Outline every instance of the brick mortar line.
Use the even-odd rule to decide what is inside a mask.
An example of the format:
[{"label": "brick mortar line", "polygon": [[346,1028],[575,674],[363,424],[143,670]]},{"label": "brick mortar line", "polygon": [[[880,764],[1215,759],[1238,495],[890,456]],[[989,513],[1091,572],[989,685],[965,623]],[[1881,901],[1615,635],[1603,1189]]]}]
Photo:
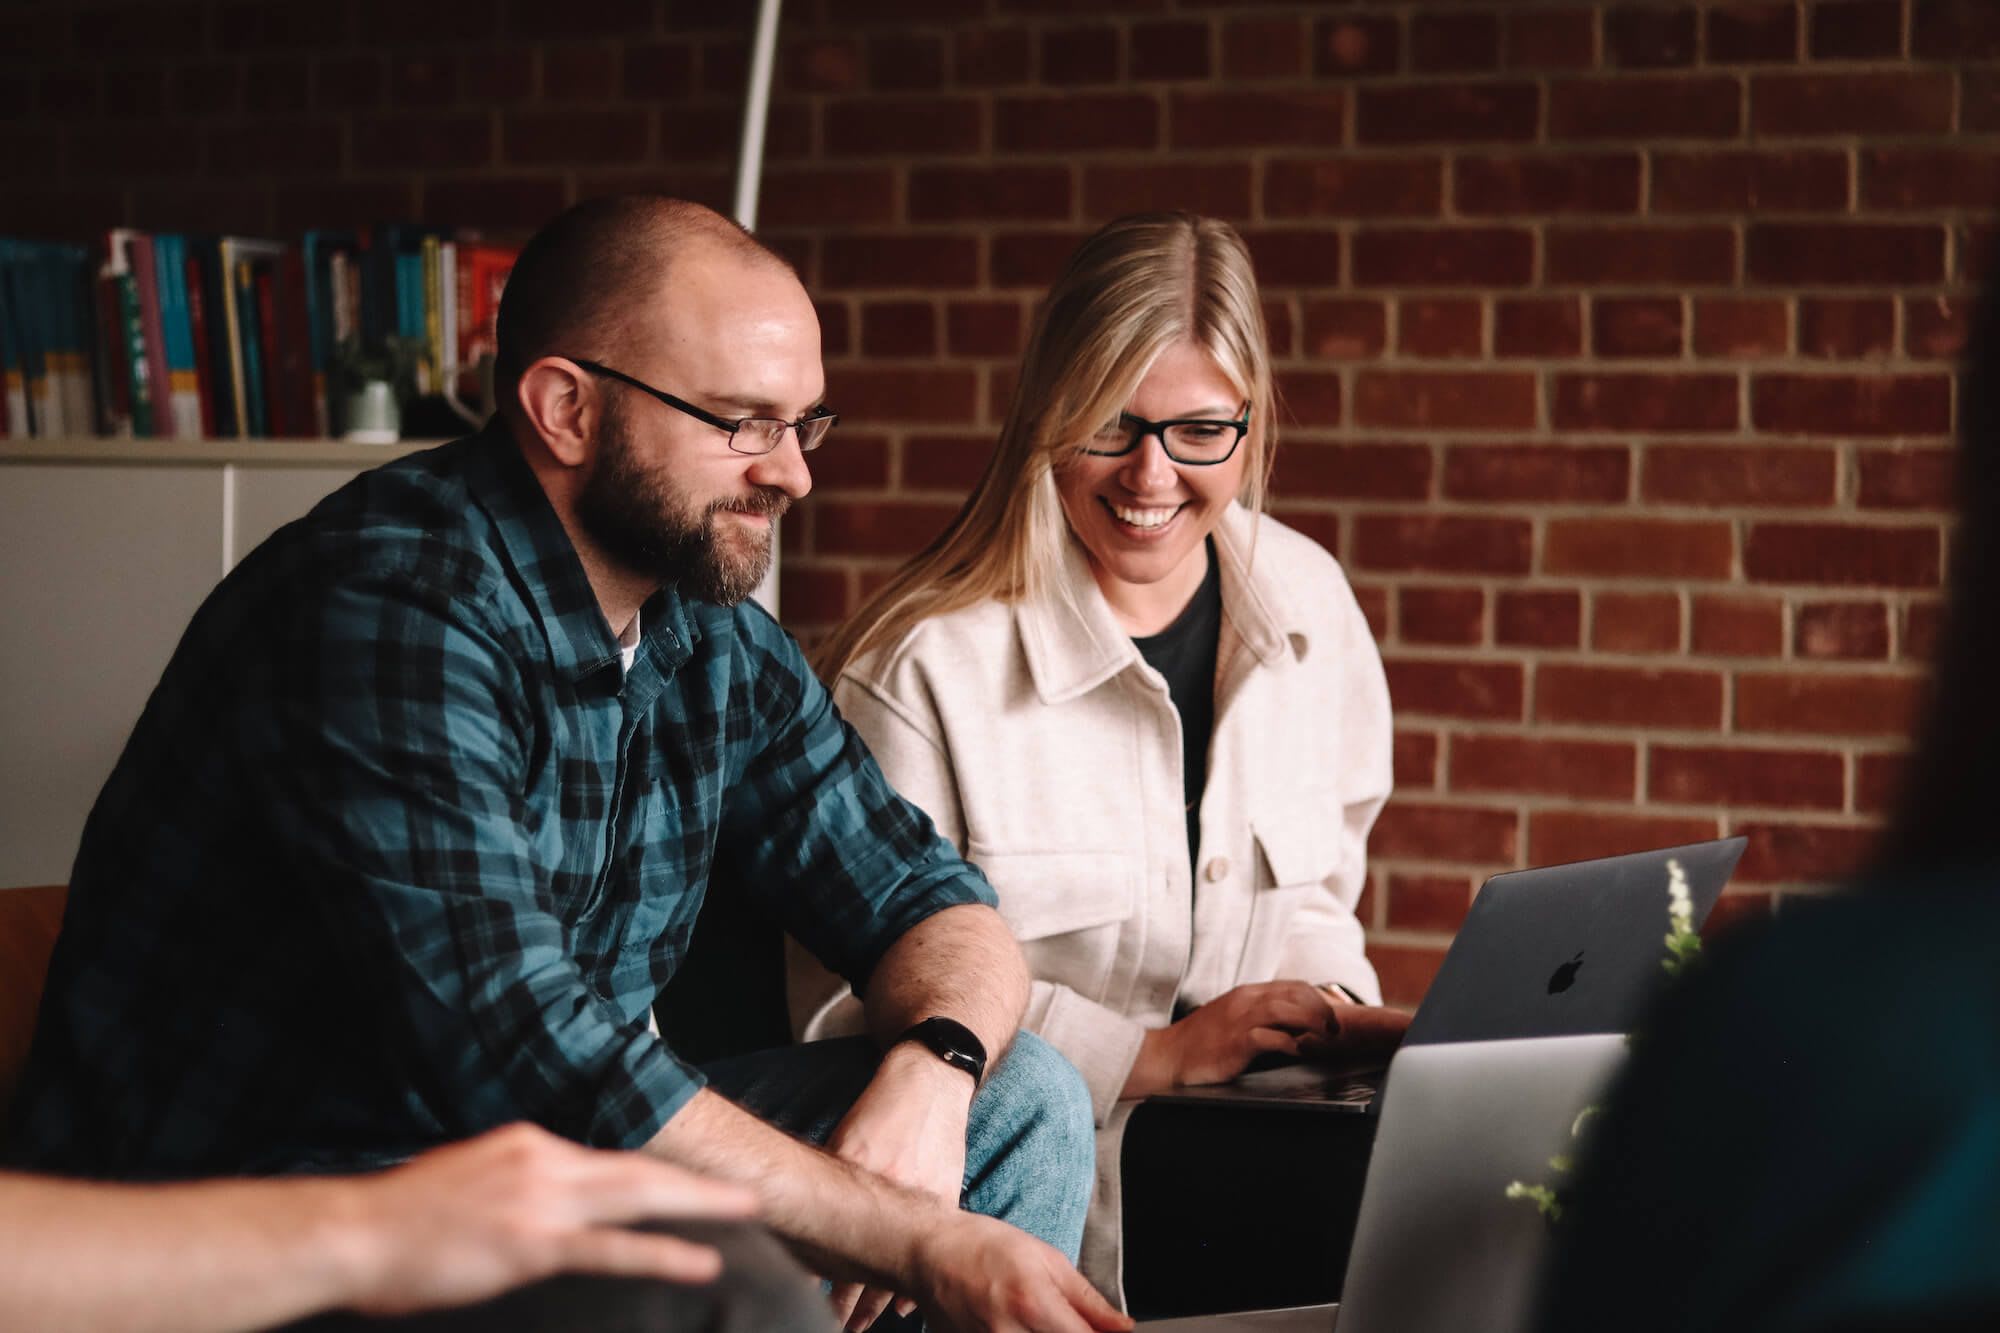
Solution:
[{"label": "brick mortar line", "polygon": [[[1834,584],[1812,585],[1755,581],[1683,581],[1672,584],[1636,580],[1626,583],[1614,582],[1614,576],[1598,576],[1606,581],[1592,583],[1586,591],[1649,593],[1681,591],[1700,596],[1729,591],[1746,596],[1769,596],[1790,607],[1806,603],[1864,603],[1900,595],[1908,601],[1889,605],[1943,605],[1943,584],[1876,589]],[[1382,586],[1386,583],[1430,589],[1444,589],[1468,586],[1447,575],[1402,578],[1391,572],[1361,568],[1343,559],[1342,566],[1356,586]],[[1493,585],[1496,593],[1527,591],[1565,592],[1574,590],[1567,575],[1530,573],[1511,577],[1520,583]],[[1496,645],[1489,646],[1528,652],[1604,651],[1623,658],[1627,651],[1531,643]],[[1481,646],[1456,642],[1418,640],[1404,645],[1438,651],[1475,648]],[[1491,574],[1466,574],[1463,579],[1492,578]]]},{"label": "brick mortar line", "polygon": [[[1724,823],[1765,825],[1775,820],[1769,813],[1744,813],[1745,808],[1719,805],[1680,804],[1644,806],[1637,818],[1669,820],[1712,818]],[[1775,819],[1780,826],[1843,831],[1869,831],[1881,826],[1883,816],[1844,811],[1805,810],[1784,806],[1784,817]],[[1634,805],[1583,798],[1558,804],[1546,804],[1518,813],[1575,815],[1584,818],[1633,819]],[[1440,858],[1419,856],[1402,857],[1384,853],[1379,858],[1400,864],[1430,861]],[[1421,796],[1428,793],[1408,793],[1398,787],[1391,797],[1392,801],[1408,795]],[[1750,811],[1769,811],[1771,807],[1750,807]],[[1496,807],[1464,807],[1490,809]]]},{"label": "brick mortar line", "polygon": [[1845,734],[1821,732],[1724,730],[1721,724],[1714,728],[1636,722],[1477,718],[1459,718],[1400,709],[1395,716],[1395,730],[1402,735],[1431,735],[1440,742],[1440,757],[1446,751],[1443,743],[1459,739],[1551,741],[1632,745],[1640,754],[1649,755],[1654,747],[1798,750],[1811,753],[1870,754],[1898,754],[1906,752],[1911,738],[1889,733]]},{"label": "brick mortar line", "polygon": [[[1643,495],[1624,501],[1511,498],[1481,499],[1441,495],[1432,500],[1392,498],[1348,498],[1290,492],[1273,485],[1272,495],[1287,505],[1307,501],[1372,514],[1414,518],[1426,513],[1456,517],[1486,516],[1544,522],[1583,518],[1633,518],[1636,510],[1660,519],[1765,522],[1815,522],[1817,517],[1832,514],[1860,516],[1907,517],[1909,526],[1933,526],[1954,516],[1948,501],[1935,509],[1919,506],[1867,506],[1835,500],[1789,504],[1703,505],[1685,500],[1656,499]],[[1494,450],[1562,446],[1562,441],[1536,437],[1488,444],[1468,443],[1467,448]],[[1757,440],[1714,445],[1718,452],[1743,452],[1758,447]],[[1576,448],[1615,447],[1601,440],[1579,443]],[[1835,447],[1803,443],[1796,447],[1807,449]],[[1303,447],[1321,441],[1293,441]],[[1368,439],[1367,444],[1396,442]]]},{"label": "brick mortar line", "polygon": [[[1393,791],[1386,809],[1396,809],[1398,803],[1513,817],[1520,824],[1541,813],[1577,814],[1624,818],[1635,815],[1657,818],[1714,818],[1734,826],[1745,824],[1771,824],[1863,830],[1879,827],[1891,816],[1889,810],[1874,815],[1853,810],[1850,804],[1837,809],[1818,806],[1720,805],[1636,801],[1607,806],[1600,801],[1543,794],[1514,797],[1494,793],[1464,794],[1462,799],[1452,799],[1449,793],[1407,792],[1400,789]],[[1391,853],[1371,853],[1371,860],[1403,861]],[[1411,858],[1419,862],[1435,858]]]}]

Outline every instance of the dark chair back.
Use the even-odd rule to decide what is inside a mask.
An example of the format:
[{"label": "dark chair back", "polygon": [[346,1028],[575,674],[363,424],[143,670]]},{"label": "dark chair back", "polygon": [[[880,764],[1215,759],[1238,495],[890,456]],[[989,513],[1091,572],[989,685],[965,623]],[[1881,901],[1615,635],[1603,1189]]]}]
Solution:
[{"label": "dark chair back", "polygon": [[5,1112],[26,1063],[50,959],[61,924],[67,892],[66,885],[0,890],[0,1124],[4,1124]]}]

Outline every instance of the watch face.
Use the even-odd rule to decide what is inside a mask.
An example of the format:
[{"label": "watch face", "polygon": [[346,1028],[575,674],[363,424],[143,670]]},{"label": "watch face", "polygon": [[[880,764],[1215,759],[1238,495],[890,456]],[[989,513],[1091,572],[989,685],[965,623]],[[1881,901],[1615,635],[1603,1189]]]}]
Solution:
[{"label": "watch face", "polygon": [[913,1040],[919,1042],[949,1064],[970,1074],[976,1084],[981,1080],[986,1062],[986,1054],[982,1043],[968,1028],[954,1020],[940,1016],[923,1020],[907,1031],[900,1040]]}]

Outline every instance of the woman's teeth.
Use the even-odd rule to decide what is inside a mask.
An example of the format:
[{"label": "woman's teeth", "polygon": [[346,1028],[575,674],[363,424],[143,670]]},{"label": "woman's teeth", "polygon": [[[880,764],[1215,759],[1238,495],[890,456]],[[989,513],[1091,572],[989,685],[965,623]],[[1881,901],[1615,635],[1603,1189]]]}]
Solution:
[{"label": "woman's teeth", "polygon": [[1171,520],[1178,512],[1180,506],[1165,508],[1131,508],[1115,505],[1109,505],[1115,516],[1128,525],[1141,528],[1158,528]]}]

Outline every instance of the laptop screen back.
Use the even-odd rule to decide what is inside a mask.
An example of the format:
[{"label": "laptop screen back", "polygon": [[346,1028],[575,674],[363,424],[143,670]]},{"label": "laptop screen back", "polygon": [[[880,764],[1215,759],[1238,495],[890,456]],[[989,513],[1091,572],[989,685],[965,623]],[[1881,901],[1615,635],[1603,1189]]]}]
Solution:
[{"label": "laptop screen back", "polygon": [[1581,1110],[1596,1100],[1625,1057],[1626,1039],[1615,1035],[1405,1047],[1391,1065],[1380,1128],[1372,1157],[1334,1333],[1526,1333],[1548,1239],[1547,1225],[1531,1200],[1506,1197],[1509,1183],[1548,1184],[1560,1181],[1548,1159],[1578,1151],[1571,1131]]},{"label": "laptop screen back", "polygon": [[1636,1023],[1666,975],[1670,861],[1677,862],[1689,886],[1695,929],[1705,920],[1742,853],[1746,839],[1733,838],[1496,875],[1482,886],[1405,1036],[1404,1045],[1626,1032]]}]

